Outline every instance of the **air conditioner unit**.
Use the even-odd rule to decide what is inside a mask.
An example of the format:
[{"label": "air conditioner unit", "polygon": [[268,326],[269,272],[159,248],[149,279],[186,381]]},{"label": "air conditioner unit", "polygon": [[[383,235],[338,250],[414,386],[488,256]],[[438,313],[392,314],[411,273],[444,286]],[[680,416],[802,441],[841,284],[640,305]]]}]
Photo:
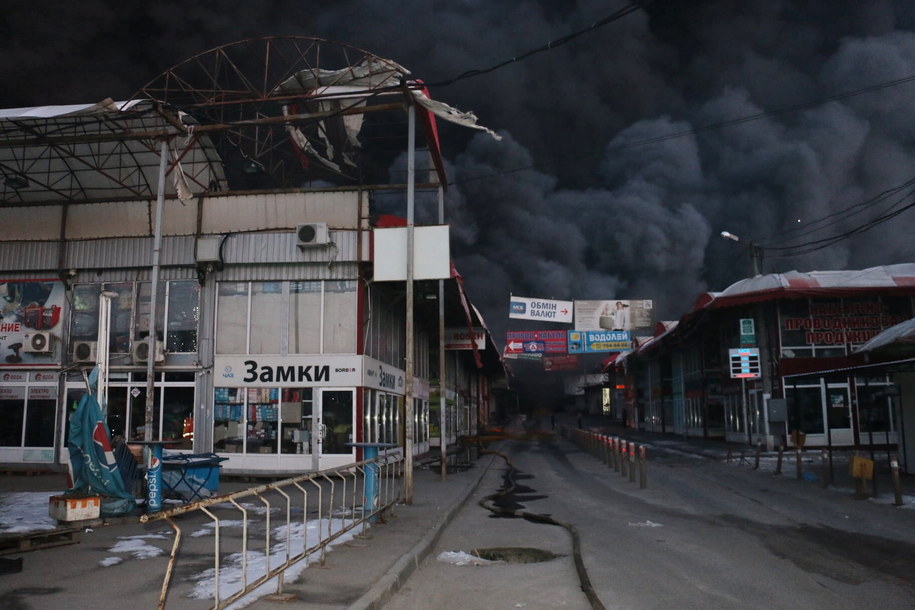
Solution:
[{"label": "air conditioner unit", "polygon": [[[133,343],[131,347],[131,355],[133,363],[147,363],[149,359],[149,345],[147,340],[141,340]],[[165,357],[165,352],[163,342],[158,339],[155,343],[155,362],[159,363],[164,361]]]},{"label": "air conditioner unit", "polygon": [[29,353],[41,353],[46,354],[53,352],[53,340],[54,336],[49,332],[33,332],[25,336],[23,351]]},{"label": "air conditioner unit", "polygon": [[329,244],[329,238],[327,223],[307,223],[298,225],[296,230],[297,244],[299,248],[304,248]]},{"label": "air conditioner unit", "polygon": [[96,341],[75,341],[73,347],[73,362],[97,362],[97,357],[98,345]]}]

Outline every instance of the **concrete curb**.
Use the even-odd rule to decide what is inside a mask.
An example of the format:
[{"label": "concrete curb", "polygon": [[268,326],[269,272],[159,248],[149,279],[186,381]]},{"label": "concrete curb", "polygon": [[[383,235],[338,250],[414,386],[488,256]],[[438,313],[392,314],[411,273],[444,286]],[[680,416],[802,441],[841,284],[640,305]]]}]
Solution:
[{"label": "concrete curb", "polygon": [[348,607],[355,610],[379,610],[384,607],[435,547],[445,527],[454,517],[459,510],[465,505],[492,465],[496,455],[489,455],[488,461],[484,465],[485,458],[478,459],[477,464],[482,466],[476,478],[467,485],[458,501],[443,515],[439,519],[421,539],[406,553],[361,597]]}]

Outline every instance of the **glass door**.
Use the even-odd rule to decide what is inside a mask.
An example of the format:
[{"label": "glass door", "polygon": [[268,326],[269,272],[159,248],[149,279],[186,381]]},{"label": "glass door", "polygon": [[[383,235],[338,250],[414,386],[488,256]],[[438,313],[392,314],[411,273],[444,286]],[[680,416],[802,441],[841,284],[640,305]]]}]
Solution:
[{"label": "glass door", "polygon": [[[303,453],[311,453],[311,468],[316,471],[321,469],[340,465],[351,460],[355,448],[346,443],[354,441],[354,390],[308,390],[302,392],[302,421],[298,437],[303,444]],[[325,457],[345,457],[345,461],[333,460],[329,464]]]},{"label": "glass door", "polygon": [[341,454],[352,455],[353,447],[347,444],[353,442],[354,418],[354,390],[322,390],[321,395],[321,414],[324,434],[322,452],[326,454]]}]

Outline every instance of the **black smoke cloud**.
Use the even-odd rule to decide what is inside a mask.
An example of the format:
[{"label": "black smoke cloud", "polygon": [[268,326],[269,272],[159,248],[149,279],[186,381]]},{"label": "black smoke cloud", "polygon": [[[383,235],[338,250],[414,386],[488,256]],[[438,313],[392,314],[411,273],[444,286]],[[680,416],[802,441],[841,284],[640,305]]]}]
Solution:
[{"label": "black smoke cloud", "polygon": [[[724,229],[771,246],[811,241],[858,228],[894,202],[872,206],[813,235],[804,235],[805,224],[864,201],[911,178],[915,170],[915,129],[908,112],[915,84],[907,83],[852,97],[827,98],[915,74],[915,4],[905,1],[850,2],[751,0],[745,2],[668,0],[643,3],[644,9],[565,44],[487,74],[432,89],[433,96],[478,115],[481,123],[502,133],[503,140],[448,126],[441,127],[452,187],[447,192],[447,218],[453,229],[453,255],[474,300],[494,328],[504,325],[508,294],[564,299],[621,298],[655,300],[660,319],[678,318],[701,291],[719,290],[750,273],[748,250],[717,235]],[[0,15],[2,107],[73,103],[126,98],[167,67],[215,46],[255,36],[297,34],[344,42],[398,62],[428,83],[445,81],[468,70],[488,67],[589,25],[624,5],[595,0],[577,2],[470,0],[431,4],[428,0],[311,2],[277,0],[231,5],[224,2],[105,3],[89,0],[47,8],[39,3],[16,3]],[[803,256],[767,249],[763,271],[860,268],[913,260],[910,214],[897,221]],[[418,217],[435,221],[435,201],[422,200]]]}]

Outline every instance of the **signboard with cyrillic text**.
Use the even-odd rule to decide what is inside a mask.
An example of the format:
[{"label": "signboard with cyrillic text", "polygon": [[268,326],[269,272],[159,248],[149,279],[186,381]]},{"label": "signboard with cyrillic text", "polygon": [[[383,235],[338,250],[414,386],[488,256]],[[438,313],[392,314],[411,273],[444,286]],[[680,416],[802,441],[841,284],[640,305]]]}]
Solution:
[{"label": "signboard with cyrillic text", "polygon": [[629,331],[575,331],[568,331],[568,354],[599,352],[611,352],[631,349],[631,335]]},{"label": "signboard with cyrillic text", "polygon": [[445,330],[444,346],[446,350],[469,350],[474,349],[474,344],[478,350],[483,350],[486,346],[484,330],[475,328],[472,332],[466,328],[450,328]]},{"label": "signboard with cyrillic text", "polygon": [[731,378],[752,379],[760,378],[760,361],[758,348],[741,348],[739,349],[730,349],[729,354]]},{"label": "signboard with cyrillic text", "polygon": [[540,353],[567,353],[566,330],[557,330],[555,331],[514,331],[506,333],[506,341],[505,354]]},{"label": "signboard with cyrillic text", "polygon": [[572,301],[564,301],[519,297],[512,295],[510,300],[509,318],[536,320],[554,322],[569,323],[573,322],[573,313],[574,307]]}]

